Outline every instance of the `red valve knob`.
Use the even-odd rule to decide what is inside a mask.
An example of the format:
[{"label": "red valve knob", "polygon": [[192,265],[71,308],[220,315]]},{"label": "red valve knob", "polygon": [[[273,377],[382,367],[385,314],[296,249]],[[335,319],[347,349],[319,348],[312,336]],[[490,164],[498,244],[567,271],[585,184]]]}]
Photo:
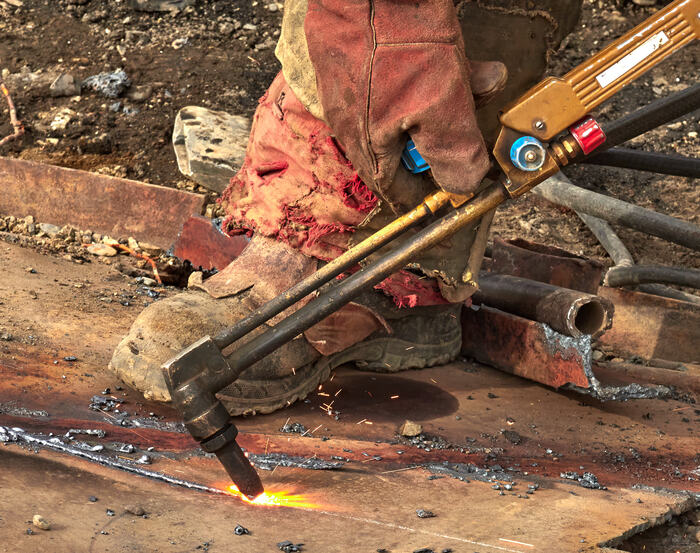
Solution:
[{"label": "red valve knob", "polygon": [[603,144],[606,140],[605,133],[595,119],[591,116],[587,116],[582,119],[570,127],[569,131],[575,139],[581,148],[584,154],[587,155]]}]

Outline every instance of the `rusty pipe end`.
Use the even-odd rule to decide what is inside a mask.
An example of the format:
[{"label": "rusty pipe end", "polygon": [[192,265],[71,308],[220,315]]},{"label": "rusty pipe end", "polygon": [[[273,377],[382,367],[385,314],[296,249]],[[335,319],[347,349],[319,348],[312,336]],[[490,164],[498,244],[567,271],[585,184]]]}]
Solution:
[{"label": "rusty pipe end", "polygon": [[571,308],[567,314],[566,326],[571,336],[576,337],[580,337],[584,335],[589,335],[594,338],[599,337],[612,326],[614,307],[612,303],[605,299],[598,296],[583,295],[572,304]]}]

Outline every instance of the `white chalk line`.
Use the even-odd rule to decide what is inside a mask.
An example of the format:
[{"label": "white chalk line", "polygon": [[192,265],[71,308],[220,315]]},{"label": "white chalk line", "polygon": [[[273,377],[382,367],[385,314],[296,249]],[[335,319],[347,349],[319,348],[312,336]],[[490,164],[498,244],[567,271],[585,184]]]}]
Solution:
[{"label": "white chalk line", "polygon": [[522,553],[522,551],[476,541],[460,537],[447,535],[413,528],[397,524],[379,521],[377,520],[340,513],[329,511],[318,510],[310,508],[301,508],[302,510],[355,521],[359,522],[372,524],[389,528],[427,535],[434,537],[458,541],[472,545],[489,548],[510,553]]}]

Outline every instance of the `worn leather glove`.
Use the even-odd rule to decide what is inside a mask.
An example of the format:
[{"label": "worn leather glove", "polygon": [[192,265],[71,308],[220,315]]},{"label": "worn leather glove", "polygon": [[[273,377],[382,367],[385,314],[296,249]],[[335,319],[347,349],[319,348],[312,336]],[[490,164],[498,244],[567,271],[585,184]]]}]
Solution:
[{"label": "worn leather glove", "polygon": [[400,155],[410,135],[418,150],[431,167],[434,179],[442,189],[455,194],[469,194],[474,192],[489,168],[488,153],[475,118],[475,107],[470,86],[470,66],[465,56],[461,31],[452,0],[310,0],[304,25],[310,57],[316,73],[316,83],[325,118],[347,156],[365,183],[381,194],[391,185],[400,162]]}]

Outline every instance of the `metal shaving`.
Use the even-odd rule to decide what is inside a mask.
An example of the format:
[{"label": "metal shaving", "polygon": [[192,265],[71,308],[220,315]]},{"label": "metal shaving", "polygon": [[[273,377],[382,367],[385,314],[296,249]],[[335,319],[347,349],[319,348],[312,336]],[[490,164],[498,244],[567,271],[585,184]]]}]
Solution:
[{"label": "metal shaving", "polygon": [[113,72],[106,72],[91,76],[86,79],[82,82],[82,87],[91,89],[109,98],[117,98],[132,84],[122,68]]},{"label": "metal shaving", "polygon": [[257,467],[263,470],[273,470],[279,466],[285,467],[302,468],[314,470],[335,470],[340,469],[344,466],[344,462],[336,461],[327,461],[322,459],[311,457],[313,458],[296,457],[278,453],[271,453],[269,454],[250,454],[248,459]]},{"label": "metal shaving", "polygon": [[606,490],[607,488],[599,483],[598,478],[594,474],[589,472],[585,472],[582,476],[575,472],[563,472],[565,473],[560,473],[560,477],[563,478],[577,481],[582,487],[590,489]]}]

